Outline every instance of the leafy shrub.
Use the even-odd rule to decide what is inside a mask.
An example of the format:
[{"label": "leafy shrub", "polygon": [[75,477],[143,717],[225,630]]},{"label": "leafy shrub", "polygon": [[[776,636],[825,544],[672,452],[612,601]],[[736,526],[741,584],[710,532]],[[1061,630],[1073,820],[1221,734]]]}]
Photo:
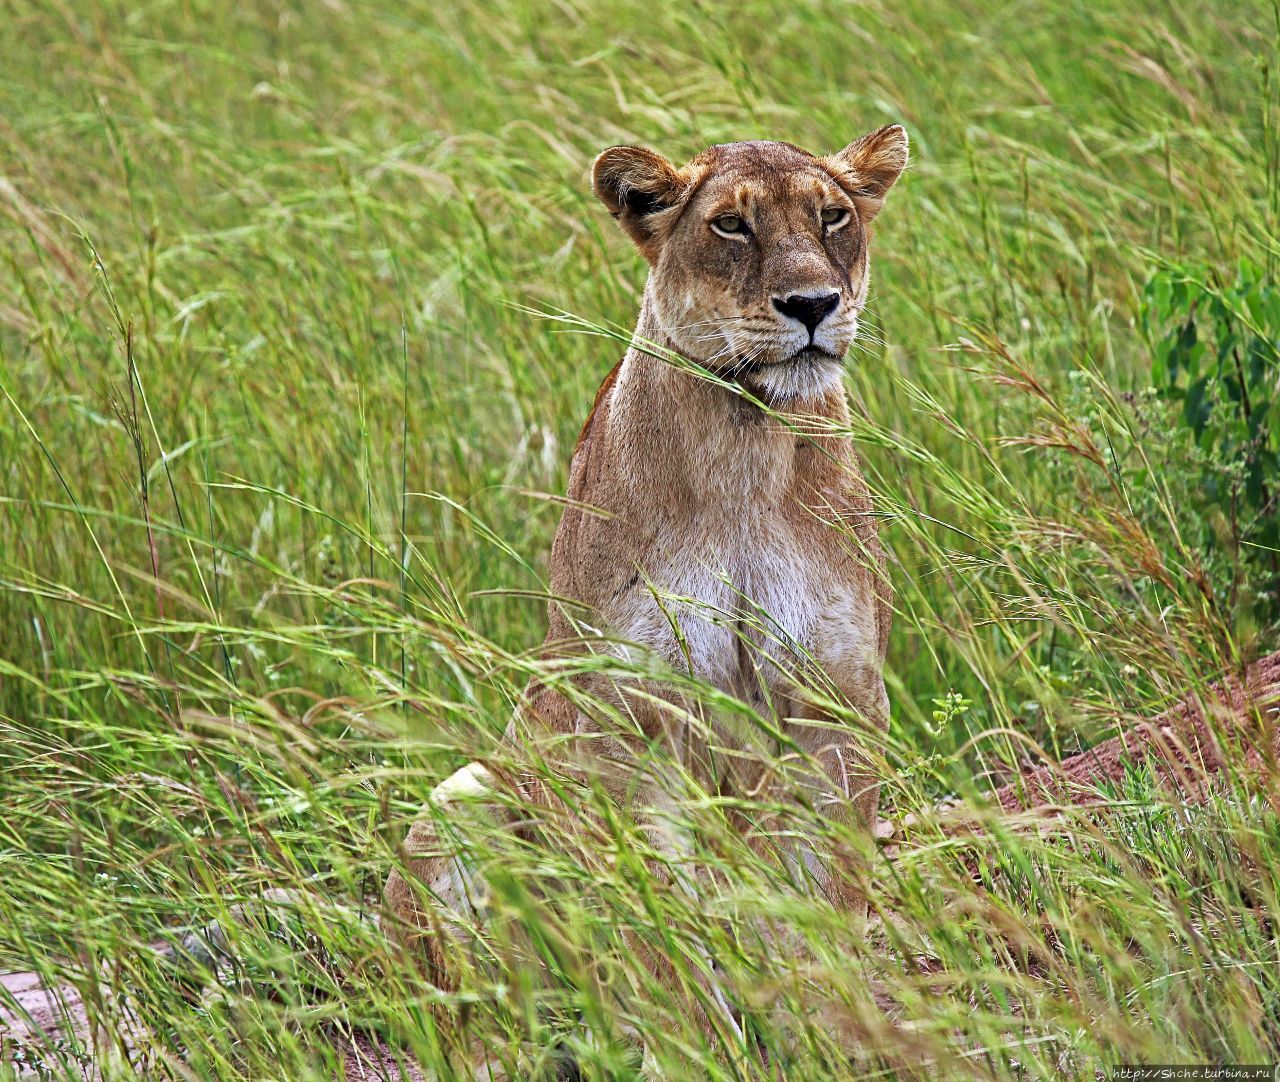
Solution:
[{"label": "leafy shrub", "polygon": [[1159,271],[1146,285],[1141,312],[1144,330],[1152,344],[1151,382],[1157,396],[1177,405],[1178,429],[1193,453],[1196,480],[1187,517],[1199,514],[1205,527],[1198,532],[1208,562],[1230,566],[1232,594],[1260,620],[1268,623],[1280,617],[1280,373],[1280,294],[1271,275],[1248,260],[1240,261],[1234,283],[1223,285],[1217,273],[1199,268],[1174,266]]}]

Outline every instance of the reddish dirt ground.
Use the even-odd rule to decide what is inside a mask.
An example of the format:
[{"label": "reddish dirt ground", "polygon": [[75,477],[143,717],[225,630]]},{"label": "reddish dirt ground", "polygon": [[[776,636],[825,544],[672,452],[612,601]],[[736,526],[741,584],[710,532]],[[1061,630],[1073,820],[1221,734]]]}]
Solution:
[{"label": "reddish dirt ground", "polygon": [[1128,766],[1147,762],[1172,788],[1195,799],[1204,793],[1207,780],[1227,769],[1255,775],[1274,774],[1280,742],[1280,651],[1264,657],[1249,667],[1243,680],[1230,677],[1208,687],[1202,695],[1190,695],[1166,712],[1066,760],[1033,768],[991,794],[1004,811],[1032,810],[1045,805],[1070,804],[1085,805],[1097,802],[1096,786],[1104,782],[1119,782]]}]

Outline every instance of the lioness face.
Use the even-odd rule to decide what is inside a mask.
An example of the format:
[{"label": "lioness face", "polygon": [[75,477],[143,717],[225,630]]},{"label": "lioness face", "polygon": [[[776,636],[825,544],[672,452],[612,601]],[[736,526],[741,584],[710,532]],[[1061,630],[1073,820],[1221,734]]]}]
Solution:
[{"label": "lioness face", "polygon": [[787,143],[743,142],[712,147],[678,170],[655,152],[633,147],[612,147],[597,159],[593,175],[595,190],[652,266],[647,299],[652,316],[673,347],[685,356],[775,402],[820,394],[838,382],[842,360],[855,337],[869,282],[868,227],[907,162],[907,137],[897,125],[875,131],[828,158],[818,158]]}]

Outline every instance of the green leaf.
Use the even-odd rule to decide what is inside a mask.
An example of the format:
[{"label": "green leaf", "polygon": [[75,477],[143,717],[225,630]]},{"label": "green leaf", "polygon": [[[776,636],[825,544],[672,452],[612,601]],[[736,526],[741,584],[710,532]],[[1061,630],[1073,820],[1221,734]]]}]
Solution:
[{"label": "green leaf", "polygon": [[1212,405],[1205,393],[1209,380],[1207,376],[1193,382],[1188,386],[1185,397],[1183,415],[1185,421],[1199,439],[1204,431],[1212,413]]}]

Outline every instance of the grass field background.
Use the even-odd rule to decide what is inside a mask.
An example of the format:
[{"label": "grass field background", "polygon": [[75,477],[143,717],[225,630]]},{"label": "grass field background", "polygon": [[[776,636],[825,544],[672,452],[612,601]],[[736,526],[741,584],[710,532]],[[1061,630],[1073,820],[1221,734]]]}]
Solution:
[{"label": "grass field background", "polygon": [[[1041,748],[1057,758],[1278,646],[1274,567],[1241,546],[1233,502],[1205,498],[1205,469],[1231,473],[1185,431],[1177,405],[1149,390],[1166,315],[1146,284],[1167,269],[1230,308],[1241,261],[1269,283],[1280,240],[1277,8],[1262,4],[756,2],[733,5],[515,0],[211,4],[0,1],[0,965],[115,991],[88,1004],[103,1026],[92,1049],[71,1042],[8,1052],[51,1077],[72,1077],[90,1053],[113,1077],[328,1078],[335,1032],[380,1033],[446,1077],[462,1077],[459,1030],[522,1078],[568,1047],[591,1078],[629,1077],[634,1029],[674,1078],[737,1078],[764,1071],[698,1034],[679,996],[657,995],[622,932],[660,944],[694,1000],[707,943],[783,1077],[1088,1077],[1121,1061],[1280,1060],[1280,963],[1274,926],[1280,835],[1264,786],[1231,776],[1207,806],[1182,807],[1137,770],[1106,808],[1046,833],[997,817],[978,837],[947,838],[931,809],[947,796],[978,796]],[[877,223],[868,332],[849,360],[855,424],[899,592],[888,676],[894,723],[881,753],[886,817],[916,823],[867,859],[874,924],[857,929],[796,892],[728,836],[713,801],[686,808],[719,875],[715,896],[693,900],[652,875],[633,825],[618,822],[613,855],[590,870],[563,855],[504,851],[503,912],[544,926],[535,959],[496,940],[463,995],[437,995],[367,920],[406,827],[434,784],[473,754],[491,754],[543,636],[547,560],[575,435],[638,307],[644,266],[589,193],[589,162],[607,144],[641,142],[680,160],[717,141],[777,137],[825,153],[890,120],[909,128],[914,161]],[[242,968],[204,999],[176,996],[149,949],[167,928],[212,919],[279,886],[322,897],[280,927],[232,929]],[[750,931],[761,913],[791,925],[805,948],[767,957]],[[130,1011],[153,1031],[131,1067],[115,1043]],[[818,988],[855,1037],[834,1038],[805,1008]],[[534,913],[538,881],[578,883],[555,912]]]}]

